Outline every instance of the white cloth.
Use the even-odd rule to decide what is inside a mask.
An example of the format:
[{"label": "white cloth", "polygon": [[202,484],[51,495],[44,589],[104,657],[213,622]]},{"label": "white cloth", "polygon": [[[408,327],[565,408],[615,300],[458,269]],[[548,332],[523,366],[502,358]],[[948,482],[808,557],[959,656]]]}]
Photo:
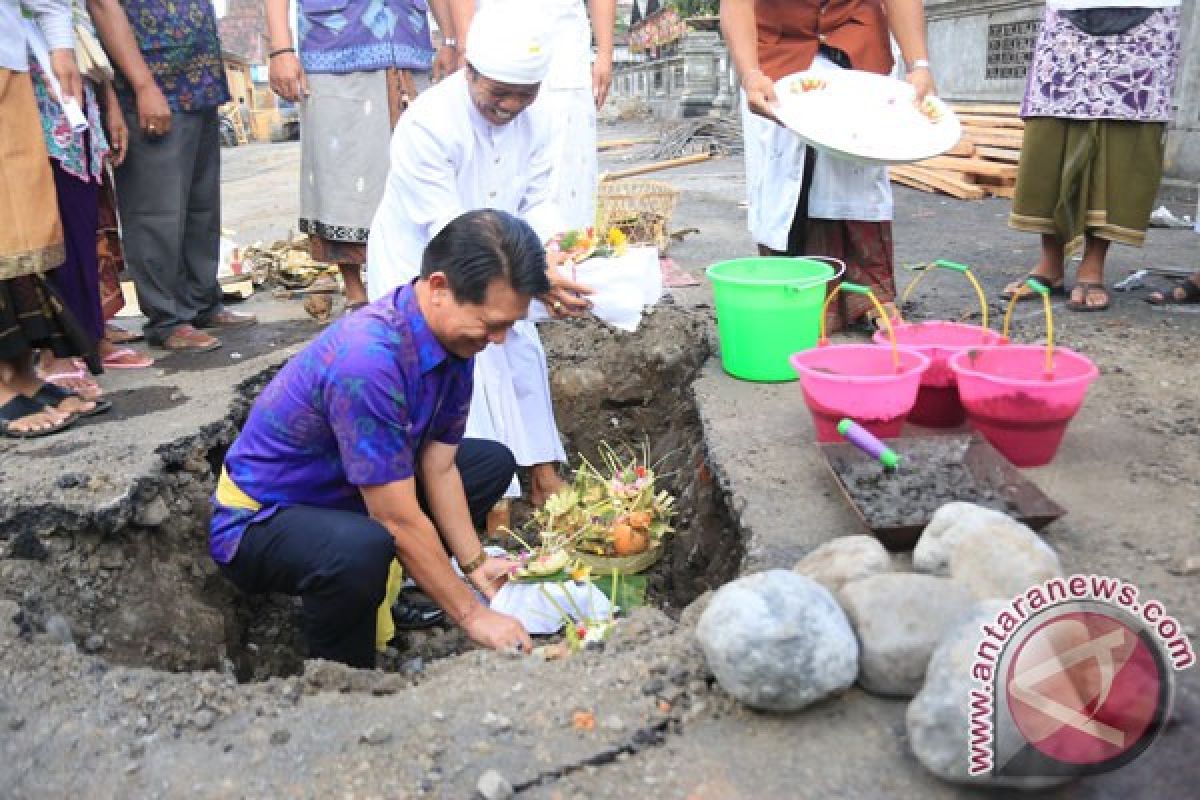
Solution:
[{"label": "white cloth", "polygon": [[0,68],[27,73],[29,66],[25,28],[22,23],[22,9],[29,11],[41,30],[50,49],[74,49],[74,39],[72,15],[70,0],[0,0]]},{"label": "white cloth", "polygon": [[[741,96],[748,206],[748,227],[755,241],[774,250],[785,251],[803,181],[806,152],[806,144],[792,131],[749,111],[744,91]],[[861,165],[822,153],[817,159],[809,195],[808,215],[813,218],[870,221],[890,221],[894,210],[892,191],[885,167]],[[817,56],[811,68],[815,71],[840,69],[823,56]]]},{"label": "white cloth", "polygon": [[[625,256],[589,259],[573,268],[573,278],[595,290],[588,298],[593,304],[591,314],[623,331],[634,332],[639,327],[645,306],[653,306],[663,295],[663,278],[657,248],[653,246],[630,247]],[[537,321],[551,318],[540,302],[534,302],[530,308],[529,319]]]},{"label": "white cloth", "polygon": [[[579,583],[568,581],[561,583],[529,583],[509,582],[498,590],[490,603],[490,609],[517,618],[531,635],[546,635],[558,632],[565,623],[562,612],[567,613],[574,621],[581,622],[580,611],[589,621],[607,620],[615,610],[606,596],[590,582]],[[554,600],[547,597],[547,592]]]},{"label": "white cloth", "polygon": [[[419,95],[399,121],[391,143],[391,165],[382,201],[372,223],[368,243],[367,291],[372,301],[419,274],[424,246],[449,222],[468,210],[491,207],[511,213],[527,221],[544,242],[564,228],[549,195],[549,124],[536,104],[503,126],[493,126],[480,115],[469,96],[464,71],[460,71]],[[489,345],[475,360],[475,385],[466,435],[501,441],[510,448],[521,466],[567,460],[554,419],[545,356],[535,324],[525,321],[518,323],[502,345]],[[520,496],[515,478],[507,496]]]},{"label": "white cloth", "polygon": [[465,58],[482,75],[502,83],[527,85],[541,83],[549,70],[554,43],[548,29],[549,21],[541,3],[530,0],[493,0],[477,10],[470,25]]},{"label": "white cloth", "polygon": [[1181,5],[1181,0],[1047,0],[1046,6],[1055,10],[1075,10],[1105,8],[1135,7],[1146,8],[1158,8],[1175,7]]}]

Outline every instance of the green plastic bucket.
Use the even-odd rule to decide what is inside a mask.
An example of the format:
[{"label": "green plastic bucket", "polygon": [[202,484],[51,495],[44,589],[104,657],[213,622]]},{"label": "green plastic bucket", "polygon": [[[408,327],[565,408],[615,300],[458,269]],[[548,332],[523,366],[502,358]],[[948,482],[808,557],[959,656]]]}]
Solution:
[{"label": "green plastic bucket", "polygon": [[721,262],[708,267],[707,274],[713,285],[722,364],[728,374],[741,379],[759,382],[782,382],[796,380],[797,375],[789,363],[791,354],[815,347],[819,333],[819,321],[828,283],[845,270],[838,260],[813,257],[752,257]]}]

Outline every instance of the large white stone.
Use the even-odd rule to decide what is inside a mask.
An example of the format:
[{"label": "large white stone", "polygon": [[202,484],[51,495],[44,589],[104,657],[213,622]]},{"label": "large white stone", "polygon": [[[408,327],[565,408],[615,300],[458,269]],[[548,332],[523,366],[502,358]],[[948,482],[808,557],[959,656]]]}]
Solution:
[{"label": "large white stone", "polygon": [[1043,581],[1063,574],[1061,564],[1054,550],[1037,534],[1025,525],[1002,513],[966,503],[950,503],[938,510],[922,535],[913,553],[914,566],[918,571],[947,576],[968,588],[975,598],[1010,598]]},{"label": "large white stone", "polygon": [[812,578],[835,594],[846,584],[876,574],[891,571],[891,560],[889,554],[876,538],[868,535],[853,535],[834,539],[819,546],[795,565],[794,572]]},{"label": "large white stone", "polygon": [[859,683],[867,690],[879,694],[911,697],[922,687],[931,654],[948,629],[969,612],[974,601],[967,589],[945,578],[910,573],[874,575],[845,585],[839,597],[860,642],[860,666]]},{"label": "large white stone", "polygon": [[851,686],[858,672],[858,644],[846,616],[829,591],[814,580],[786,570],[773,570],[747,576],[727,584],[716,592],[697,625],[697,636],[710,668],[724,690],[747,706],[770,711],[796,711]]},{"label": "large white stone", "polygon": [[[948,782],[1023,789],[1038,789],[1064,784],[1070,778],[1015,777],[997,778],[990,775],[972,776],[968,770],[970,762],[971,690],[978,688],[972,674],[972,668],[982,635],[981,626],[994,620],[1008,605],[1000,600],[986,600],[977,604],[950,629],[934,651],[927,669],[925,683],[907,709],[906,724],[910,746],[918,761],[937,777]],[[1007,736],[1006,732],[996,731],[996,735]]]},{"label": "large white stone", "polygon": [[967,502],[952,502],[942,506],[936,511],[924,530],[913,552],[913,566],[918,571],[938,575],[949,575],[950,550],[958,538],[974,530],[996,525],[1021,525],[1003,513]]}]

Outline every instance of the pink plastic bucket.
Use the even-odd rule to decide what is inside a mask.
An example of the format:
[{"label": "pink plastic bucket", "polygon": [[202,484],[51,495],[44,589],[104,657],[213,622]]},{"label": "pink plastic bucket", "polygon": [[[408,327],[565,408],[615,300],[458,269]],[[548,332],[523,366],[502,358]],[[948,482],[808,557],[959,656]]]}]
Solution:
[{"label": "pink plastic bucket", "polygon": [[851,418],[881,438],[894,438],[900,435],[904,423],[915,402],[921,376],[931,363],[928,357],[910,348],[897,348],[900,369],[896,366],[891,348],[867,344],[825,345],[791,355],[789,361],[799,376],[804,399],[813,417],[818,442],[842,442],[836,426],[842,418]]},{"label": "pink plastic bucket", "polygon": [[[1007,340],[1000,334],[983,327],[943,321],[930,321],[914,324],[902,324],[895,327],[895,335],[898,343],[922,353],[930,358],[932,364],[922,376],[916,402],[908,418],[913,424],[934,428],[946,428],[959,426],[966,420],[966,414],[959,397],[955,376],[948,363],[951,356],[962,350],[974,347],[998,345]],[[890,341],[886,332],[882,330],[874,334],[873,341],[886,346]]]},{"label": "pink plastic bucket", "polygon": [[1053,374],[1046,373],[1046,347],[1038,345],[1007,345],[999,347],[964,350],[952,356],[948,364],[956,376],[960,397],[972,425],[1014,464],[1020,467],[1032,467],[1047,464],[1054,458],[1069,423],[1081,407],[1090,383],[1098,376],[1098,369],[1089,358],[1065,348],[1054,348],[1053,353]]}]

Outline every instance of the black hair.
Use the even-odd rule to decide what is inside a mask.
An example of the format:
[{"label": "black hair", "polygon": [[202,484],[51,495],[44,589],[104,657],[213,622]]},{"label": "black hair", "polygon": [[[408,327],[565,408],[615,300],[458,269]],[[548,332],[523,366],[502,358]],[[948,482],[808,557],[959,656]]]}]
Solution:
[{"label": "black hair", "polygon": [[484,300],[488,286],[494,278],[503,277],[516,293],[532,297],[543,294],[550,290],[544,249],[537,235],[527,223],[506,212],[493,209],[467,211],[449,223],[431,240],[422,257],[421,278],[427,278],[438,270],[445,274],[455,300],[460,303],[480,304]]}]

